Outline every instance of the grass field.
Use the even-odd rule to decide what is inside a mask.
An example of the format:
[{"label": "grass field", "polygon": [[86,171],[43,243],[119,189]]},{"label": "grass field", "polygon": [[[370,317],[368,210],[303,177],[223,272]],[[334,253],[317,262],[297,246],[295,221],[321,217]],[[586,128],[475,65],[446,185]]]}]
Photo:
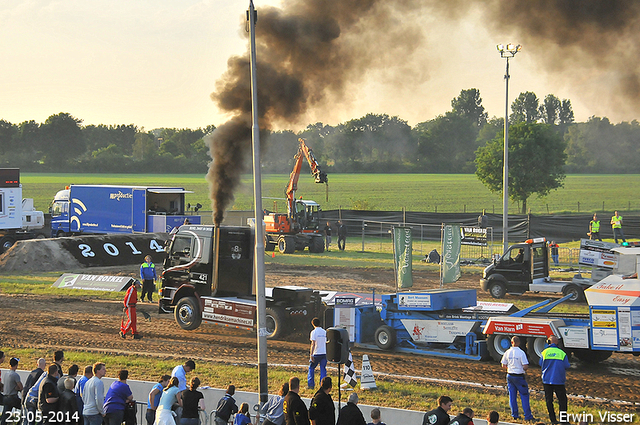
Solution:
[{"label": "grass field", "polygon": [[[502,196],[490,193],[473,175],[449,174],[335,174],[329,176],[329,193],[326,201],[325,185],[316,185],[307,174],[300,176],[297,195],[319,202],[324,210],[349,209],[399,211],[404,207],[407,211],[446,212],[480,212],[483,208],[489,213],[502,213]],[[610,212],[616,209],[621,212],[640,211],[640,175],[571,175],[566,178],[564,187],[541,199],[534,196],[527,201],[533,214],[591,212],[603,210]],[[202,203],[204,210],[211,210],[208,185],[203,175],[121,174],[45,174],[23,173],[21,179],[24,197],[34,198],[37,208],[46,212],[56,192],[71,184],[155,185],[184,187],[195,192],[185,197],[190,204]],[[263,175],[263,197],[268,198],[284,198],[284,190],[289,178],[288,173]],[[251,175],[246,175],[236,195],[236,200],[232,208],[238,210],[252,209],[253,201]],[[519,213],[518,203],[510,203],[510,214]],[[273,199],[263,199],[263,207],[272,209]],[[282,202],[278,210],[284,208]]]}]

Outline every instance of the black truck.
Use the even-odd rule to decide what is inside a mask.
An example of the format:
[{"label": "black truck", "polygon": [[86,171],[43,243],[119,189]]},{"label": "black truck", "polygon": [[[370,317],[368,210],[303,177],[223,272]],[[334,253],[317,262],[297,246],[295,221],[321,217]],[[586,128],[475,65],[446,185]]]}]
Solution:
[{"label": "black truck", "polygon": [[[251,227],[241,227],[201,225],[182,225],[168,244],[161,281],[161,292],[159,307],[161,313],[174,313],[175,320],[183,329],[190,330],[198,328],[202,322],[255,330],[257,323],[257,309],[253,278],[254,250],[254,233]],[[278,338],[298,328],[309,328],[311,319],[316,316],[322,317],[324,307],[320,293],[309,288],[294,286],[266,288],[266,327],[268,338]]]}]

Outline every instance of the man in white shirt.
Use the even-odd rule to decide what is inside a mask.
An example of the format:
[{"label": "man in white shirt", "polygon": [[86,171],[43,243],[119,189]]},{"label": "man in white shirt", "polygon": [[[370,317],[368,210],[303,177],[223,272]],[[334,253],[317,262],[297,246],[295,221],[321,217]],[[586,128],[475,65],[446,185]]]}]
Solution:
[{"label": "man in white shirt", "polygon": [[507,369],[507,381],[511,414],[514,419],[520,419],[518,410],[517,395],[519,391],[526,422],[534,420],[530,407],[529,398],[529,391],[525,373],[528,368],[529,364],[526,354],[520,347],[520,338],[514,335],[511,340],[512,347],[506,351],[502,358],[501,363],[503,368]]},{"label": "man in white shirt", "polygon": [[310,348],[310,362],[307,380],[309,389],[313,389],[315,385],[314,381],[315,377],[315,369],[318,364],[320,365],[320,382],[326,375],[326,365],[327,361],[326,354],[326,331],[321,327],[319,318],[314,317],[311,322],[315,329],[310,334],[311,347]]},{"label": "man in white shirt", "polygon": [[84,425],[101,425],[105,414],[104,411],[104,385],[101,380],[106,374],[106,367],[104,363],[94,363],[93,368],[94,376],[87,381],[84,387],[83,395],[82,397],[84,406],[83,411]]}]

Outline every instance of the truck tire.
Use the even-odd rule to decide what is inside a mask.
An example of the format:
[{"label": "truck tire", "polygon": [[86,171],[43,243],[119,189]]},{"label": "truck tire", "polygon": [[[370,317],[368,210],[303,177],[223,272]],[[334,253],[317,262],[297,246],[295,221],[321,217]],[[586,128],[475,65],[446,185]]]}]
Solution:
[{"label": "truck tire", "polygon": [[570,295],[571,293],[571,298],[569,298],[569,301],[576,302],[580,302],[584,300],[584,291],[579,285],[573,284],[567,284],[563,289],[563,295]]},{"label": "truck tire", "polygon": [[586,349],[574,349],[573,352],[576,358],[582,362],[593,364],[599,363],[608,359],[614,352],[610,351],[592,350]]},{"label": "truck tire", "polygon": [[546,347],[546,337],[538,337],[534,338],[530,337],[529,336],[527,346],[527,352],[529,360],[529,364],[532,365],[538,366],[540,359],[542,356],[542,352]]},{"label": "truck tire", "polygon": [[493,281],[489,284],[488,291],[490,293],[493,298],[503,298],[506,294],[506,288],[504,284],[500,281],[495,280],[497,281]]},{"label": "truck tire", "polygon": [[494,334],[489,336],[487,343],[487,347],[491,358],[495,361],[500,362],[504,354],[511,346],[511,335]]},{"label": "truck tire", "polygon": [[14,239],[8,236],[7,236],[0,238],[0,255],[8,250],[14,245],[15,241]]},{"label": "truck tire", "polygon": [[309,245],[309,251],[313,253],[323,253],[324,251],[324,238],[320,237],[313,237]]},{"label": "truck tire", "polygon": [[395,330],[391,327],[387,325],[381,325],[375,332],[375,342],[378,347],[383,350],[388,350],[394,347],[396,342],[396,335]]},{"label": "truck tire", "polygon": [[66,237],[67,235],[67,233],[61,230],[60,230],[56,233],[56,237]]},{"label": "truck tire", "polygon": [[281,236],[278,240],[278,249],[280,253],[291,254],[295,252],[296,248],[296,244],[295,237],[291,236]]},{"label": "truck tire", "polygon": [[195,297],[184,297],[179,300],[174,310],[174,316],[176,321],[182,329],[189,330],[194,330],[200,326],[202,319],[199,302]]},{"label": "truck tire", "polygon": [[278,338],[282,336],[286,333],[285,314],[281,309],[268,307],[265,309],[266,315],[266,321],[267,339],[274,339]]}]

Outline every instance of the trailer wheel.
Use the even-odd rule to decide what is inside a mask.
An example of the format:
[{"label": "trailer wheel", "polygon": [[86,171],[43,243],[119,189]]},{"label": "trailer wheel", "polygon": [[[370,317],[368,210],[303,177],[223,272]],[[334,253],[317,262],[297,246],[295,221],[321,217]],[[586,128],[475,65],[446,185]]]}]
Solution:
[{"label": "trailer wheel", "polygon": [[582,362],[588,363],[592,364],[599,363],[608,359],[614,353],[611,351],[606,351],[583,349],[574,349],[573,354]]},{"label": "trailer wheel", "polygon": [[294,253],[296,249],[296,246],[295,237],[291,236],[281,236],[278,241],[278,249],[280,253],[284,253],[289,254]]},{"label": "trailer wheel", "polygon": [[15,242],[16,241],[12,238],[7,236],[0,238],[0,254],[4,253],[5,252],[11,248]]},{"label": "trailer wheel", "polygon": [[381,349],[386,350],[390,349],[394,346],[396,341],[396,337],[395,330],[391,327],[387,325],[381,325],[375,332],[375,342],[377,346]]},{"label": "trailer wheel", "polygon": [[546,337],[541,337],[531,338],[531,336],[528,340],[527,349],[527,353],[529,357],[529,365],[539,365],[540,358],[542,357],[542,352],[546,347]]},{"label": "trailer wheel", "polygon": [[487,346],[489,353],[494,361],[500,362],[504,354],[511,346],[510,335],[494,334],[489,336]]},{"label": "trailer wheel", "polygon": [[506,293],[506,288],[505,286],[502,282],[496,281],[490,283],[489,288],[488,287],[489,292],[493,298],[502,298],[504,297]]},{"label": "trailer wheel", "polygon": [[313,253],[323,253],[324,251],[324,238],[320,237],[313,237],[309,245],[309,251]]},{"label": "trailer wheel", "polygon": [[186,330],[193,330],[199,327],[201,323],[202,317],[198,300],[193,297],[185,297],[180,299],[174,310],[175,321],[178,323],[180,327]]},{"label": "trailer wheel", "polygon": [[285,316],[284,312],[280,309],[267,307],[265,311],[266,313],[266,322],[267,338],[272,339],[279,338],[285,334]]},{"label": "trailer wheel", "polygon": [[563,295],[572,295],[569,299],[569,301],[577,302],[585,300],[584,299],[584,293],[583,289],[579,286],[575,284],[568,284],[570,285],[566,285],[563,289]]}]

